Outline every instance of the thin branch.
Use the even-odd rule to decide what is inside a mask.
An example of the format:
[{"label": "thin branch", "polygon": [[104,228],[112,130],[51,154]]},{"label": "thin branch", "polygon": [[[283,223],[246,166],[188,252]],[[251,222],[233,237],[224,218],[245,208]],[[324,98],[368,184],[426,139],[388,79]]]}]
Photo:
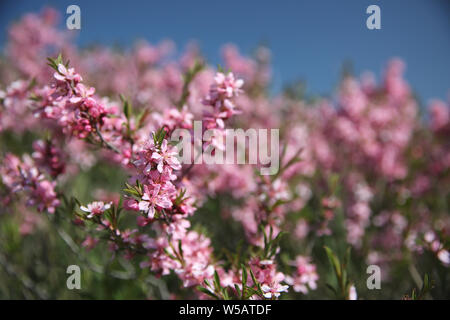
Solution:
[{"label": "thin branch", "polygon": [[113,151],[119,154],[121,154],[121,151],[111,144],[105,140],[100,132],[99,128],[97,123],[95,127],[96,129],[96,133],[99,138],[104,146]]},{"label": "thin branch", "polygon": [[[80,247],[77,245],[70,235],[63,230],[54,225],[54,227],[61,238],[71,250],[81,261],[85,265],[91,270],[97,273],[105,274],[105,270],[100,266],[91,262],[85,257],[81,253]],[[134,271],[130,272],[113,271],[107,273],[117,279],[126,280],[136,279],[136,274]],[[49,222],[52,224],[52,221]]]}]

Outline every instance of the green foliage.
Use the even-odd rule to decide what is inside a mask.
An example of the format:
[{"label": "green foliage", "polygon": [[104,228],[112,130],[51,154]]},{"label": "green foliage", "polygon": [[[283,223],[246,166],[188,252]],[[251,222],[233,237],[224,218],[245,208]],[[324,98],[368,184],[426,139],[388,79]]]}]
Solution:
[{"label": "green foliage", "polygon": [[430,280],[429,276],[425,273],[423,280],[422,288],[421,288],[419,292],[418,293],[415,287],[411,292],[411,296],[405,295],[404,299],[407,300],[422,300],[426,299],[434,285],[434,281]]},{"label": "green foliage", "polygon": [[328,247],[324,246],[326,253],[333,270],[337,284],[336,287],[328,283],[326,285],[334,294],[337,299],[349,299],[349,295],[350,289],[353,284],[349,279],[347,270],[347,266],[350,260],[351,247],[348,248],[344,257],[343,262],[341,262],[334,252]]},{"label": "green foliage", "polygon": [[69,64],[69,62],[68,60],[65,64],[63,61],[62,55],[61,53],[55,58],[48,57],[47,60],[48,61],[47,65],[48,65],[52,68],[57,72],[59,73],[58,66],[60,64],[62,64],[66,66],[66,68]]},{"label": "green foliage", "polygon": [[166,135],[166,130],[165,132],[164,128],[161,128],[154,133],[153,134],[153,140],[156,147],[160,148],[163,141]]},{"label": "green foliage", "polygon": [[183,87],[181,96],[179,100],[176,104],[179,110],[180,109],[185,105],[190,95],[189,86],[194,79],[197,74],[203,70],[205,66],[202,62],[198,61],[196,61],[193,67],[192,67],[185,73],[183,81]]}]

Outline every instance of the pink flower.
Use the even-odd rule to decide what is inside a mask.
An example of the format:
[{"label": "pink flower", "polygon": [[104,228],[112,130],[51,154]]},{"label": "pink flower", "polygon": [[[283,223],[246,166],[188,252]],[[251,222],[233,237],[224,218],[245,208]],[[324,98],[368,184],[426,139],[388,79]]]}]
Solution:
[{"label": "pink flower", "polygon": [[231,97],[236,96],[241,92],[242,92],[241,88],[245,82],[241,79],[235,79],[234,74],[230,72],[231,73],[225,74],[219,71],[214,78],[215,82],[215,86],[213,86],[212,90],[213,94],[222,95],[227,98],[233,98]]},{"label": "pink flower", "polygon": [[176,158],[177,153],[173,151],[170,151],[168,147],[167,140],[164,139],[161,145],[161,147],[159,151],[153,152],[152,157],[152,159],[156,161],[157,165],[157,169],[161,174],[163,171],[164,165],[169,165],[172,169],[176,170],[180,170],[181,169],[181,165],[177,157]]},{"label": "pink flower", "polygon": [[88,99],[92,99],[91,97],[93,96],[95,92],[95,88],[86,88],[83,83],[78,83],[75,88],[75,92],[78,94],[72,97],[71,97],[69,101],[74,104],[79,103]]},{"label": "pink flower", "polygon": [[214,273],[214,267],[211,263],[211,259],[212,249],[210,245],[210,240],[204,236],[194,231],[190,231],[181,239],[182,245],[184,265],[182,268],[177,268],[175,271],[182,280],[185,287],[187,287],[202,284],[205,279],[209,279],[211,283]]},{"label": "pink flower", "polygon": [[2,177],[2,182],[12,193],[23,192],[28,194],[27,205],[37,207],[38,211],[46,211],[50,213],[54,213],[60,202],[55,191],[56,182],[46,180],[44,175],[39,170],[31,158],[27,155],[24,156],[23,161],[11,154],[7,154],[4,160],[0,166],[0,173]]},{"label": "pink flower", "polygon": [[434,131],[438,131],[444,128],[449,125],[450,121],[450,107],[441,101],[436,100],[432,102],[430,106],[431,126]]},{"label": "pink flower", "polygon": [[448,250],[442,249],[438,251],[437,256],[440,261],[446,266],[450,266],[450,252]]},{"label": "pink flower", "polygon": [[59,64],[58,67],[58,72],[54,72],[54,78],[60,81],[65,81],[72,82],[70,81],[78,82],[82,81],[82,77],[78,74],[74,72],[76,71],[72,68],[67,69],[63,64]]},{"label": "pink flower", "polygon": [[265,298],[270,299],[273,297],[278,298],[282,292],[287,292],[289,287],[288,285],[282,285],[278,283],[276,283],[272,286],[270,286],[266,284],[262,285],[261,288],[264,293],[263,294]]},{"label": "pink flower", "polygon": [[298,292],[302,292],[304,294],[308,293],[308,288],[314,291],[317,287],[316,283],[319,277],[316,271],[316,265],[309,263],[310,257],[298,256],[295,261],[296,269],[296,275],[292,276],[286,278],[286,283],[287,283],[293,286],[294,291]]},{"label": "pink flower", "polygon": [[93,237],[89,235],[88,235],[82,243],[82,246],[86,248],[87,251],[89,251],[93,249],[97,244],[99,240],[99,239]]},{"label": "pink flower", "polygon": [[233,101],[233,98],[237,97],[242,90],[240,89],[243,84],[243,79],[235,80],[233,73],[224,74],[220,72],[215,75],[215,83],[210,88],[209,95],[203,100],[203,104],[213,107],[213,111],[209,111],[205,112],[204,119],[206,122],[206,127],[209,129],[217,128],[224,129],[224,121],[231,117],[233,115],[239,113],[235,108]]},{"label": "pink flower", "polygon": [[164,117],[162,120],[162,126],[168,129],[170,132],[177,128],[181,128],[190,129],[192,128],[192,122],[194,115],[188,111],[187,107],[185,105],[180,112],[177,108],[172,108],[164,112]]},{"label": "pink flower", "polygon": [[99,216],[103,214],[106,211],[111,208],[111,202],[106,204],[104,202],[100,201],[96,201],[91,203],[86,206],[88,207],[82,206],[80,208],[81,210],[90,214],[86,217],[88,218],[92,218],[95,216]]},{"label": "pink flower", "polygon": [[144,186],[144,194],[141,201],[139,203],[139,210],[148,214],[148,218],[154,218],[155,212],[155,207],[158,209],[168,209],[172,207],[172,203],[170,199],[164,189],[158,184],[153,184],[149,186],[147,185]]},{"label": "pink flower", "polygon": [[33,143],[34,152],[32,153],[32,157],[36,163],[41,169],[44,168],[50,173],[52,177],[56,177],[65,171],[65,164],[63,160],[62,150],[49,141],[38,140]]},{"label": "pink flower", "polygon": [[37,204],[38,211],[42,211],[46,210],[50,213],[54,213],[57,206],[59,206],[60,202],[57,198],[57,195],[54,189],[57,183],[44,180],[37,183],[35,188],[32,193],[32,198],[29,203],[32,204]]},{"label": "pink flower", "polygon": [[132,211],[139,211],[139,206],[138,201],[137,201],[134,199],[125,199],[123,203],[123,205],[124,209]]},{"label": "pink flower", "polygon": [[283,273],[277,271],[275,262],[272,260],[261,260],[255,257],[250,260],[249,264],[252,271],[255,276],[256,280],[261,284],[261,287],[264,293],[264,297],[269,299],[273,297],[278,298],[281,292],[287,292],[289,285],[281,285],[281,283],[285,277]]},{"label": "pink flower", "polygon": [[356,289],[354,285],[353,285],[349,288],[348,299],[349,300],[357,300],[357,293]]}]

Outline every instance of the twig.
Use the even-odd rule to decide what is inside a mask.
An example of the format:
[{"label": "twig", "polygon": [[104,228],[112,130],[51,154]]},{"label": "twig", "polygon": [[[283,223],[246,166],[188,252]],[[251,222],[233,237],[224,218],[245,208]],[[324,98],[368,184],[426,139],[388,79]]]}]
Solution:
[{"label": "twig", "polygon": [[177,108],[181,109],[186,102],[189,97],[190,93],[189,90],[189,86],[190,84],[198,73],[202,70],[203,70],[204,66],[201,62],[197,61],[196,61],[193,67],[187,71],[187,72],[184,76],[184,82],[181,96],[179,100],[176,104]]},{"label": "twig", "polygon": [[121,151],[111,144],[105,140],[104,139],[98,127],[98,124],[95,125],[97,135],[101,141],[103,145],[107,147],[109,149],[119,154],[121,154]]},{"label": "twig", "polygon": [[[96,264],[91,263],[88,259],[83,256],[79,247],[75,242],[70,235],[56,226],[55,227],[56,231],[61,238],[71,250],[81,261],[84,264],[91,270],[97,273],[105,274],[105,269]],[[129,280],[137,278],[134,270],[132,272],[111,271],[107,273],[117,279],[125,280]],[[49,218],[51,225],[52,222]]]}]

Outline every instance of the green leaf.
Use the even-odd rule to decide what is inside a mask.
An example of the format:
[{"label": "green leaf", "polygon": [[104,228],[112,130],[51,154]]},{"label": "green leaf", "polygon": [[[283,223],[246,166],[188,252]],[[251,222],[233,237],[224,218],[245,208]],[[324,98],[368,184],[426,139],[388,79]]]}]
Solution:
[{"label": "green leaf", "polygon": [[243,264],[241,265],[242,271],[242,298],[244,298],[246,285],[247,285],[247,280],[248,276],[247,271],[244,265]]},{"label": "green leaf", "polygon": [[178,242],[178,247],[179,253],[181,258],[183,258],[183,254],[182,243],[180,239]]},{"label": "green leaf", "polygon": [[243,264],[241,265],[242,271],[242,284],[244,285],[248,284],[247,283],[248,274],[246,269],[244,265]]},{"label": "green leaf", "polygon": [[196,61],[193,67],[187,71],[183,78],[184,78],[184,82],[181,96],[179,100],[176,104],[176,105],[180,110],[186,102],[189,97],[190,93],[189,90],[189,86],[190,84],[198,73],[204,68],[204,64],[200,61]]},{"label": "green leaf", "polygon": [[154,144],[159,147],[160,147],[165,137],[166,133],[164,129],[165,128],[159,128],[155,133],[154,131],[153,136]]},{"label": "green leaf", "polygon": [[120,209],[122,209],[123,203],[123,196],[121,195],[119,200],[118,207]]},{"label": "green leaf", "polygon": [[125,188],[127,189],[123,189],[123,191],[129,194],[134,195],[138,197],[140,197],[139,191],[138,193],[135,189],[131,189]]},{"label": "green leaf", "polygon": [[218,274],[216,270],[214,273],[214,285],[217,291],[220,291],[221,288],[219,275]]},{"label": "green leaf", "polygon": [[[48,65],[54,69],[55,71],[59,73],[58,66],[59,64],[63,64],[63,59],[61,53],[60,53],[57,58],[54,59],[49,57],[50,58],[47,58],[48,63],[46,64]],[[66,66],[67,68],[68,66],[68,62]]]},{"label": "green leaf", "polygon": [[138,129],[142,128],[144,124],[146,119],[150,113],[149,109],[147,108],[146,108],[138,115],[137,120],[137,127]]},{"label": "green leaf", "polygon": [[241,291],[238,285],[236,283],[234,286],[237,293],[237,296],[240,297],[241,297]]},{"label": "green leaf", "polygon": [[325,246],[324,247],[324,248],[330,261],[333,267],[337,277],[340,279],[342,274],[339,260],[329,247]]},{"label": "green leaf", "polygon": [[170,254],[166,248],[162,249],[164,250],[165,254],[171,258],[173,260],[177,260],[177,258],[171,254]]},{"label": "green leaf", "polygon": [[253,288],[249,287],[246,287],[246,289],[248,293],[248,294],[243,298],[247,300],[248,299],[252,296],[255,295],[259,296],[261,295],[261,291],[258,292],[258,291]]},{"label": "green leaf", "polygon": [[123,104],[123,110],[124,114],[126,117],[128,121],[129,121],[132,115],[132,107],[129,101],[121,94],[120,93],[120,98]]},{"label": "green leaf", "polygon": [[249,269],[252,280],[254,284],[258,289],[261,292],[262,291],[260,283],[258,282],[252,270],[250,269],[252,268]]},{"label": "green leaf", "polygon": [[268,247],[269,243],[265,230],[264,226],[261,224],[260,223],[259,228],[261,231],[263,235],[264,243],[264,255],[267,256],[268,251]]},{"label": "green leaf", "polygon": [[27,90],[31,90],[33,88],[37,85],[37,81],[35,77],[33,77],[28,85]]},{"label": "green leaf", "polygon": [[218,300],[219,300],[219,297],[218,296],[207,289],[203,287],[199,286],[197,286],[197,290],[210,296]]}]

